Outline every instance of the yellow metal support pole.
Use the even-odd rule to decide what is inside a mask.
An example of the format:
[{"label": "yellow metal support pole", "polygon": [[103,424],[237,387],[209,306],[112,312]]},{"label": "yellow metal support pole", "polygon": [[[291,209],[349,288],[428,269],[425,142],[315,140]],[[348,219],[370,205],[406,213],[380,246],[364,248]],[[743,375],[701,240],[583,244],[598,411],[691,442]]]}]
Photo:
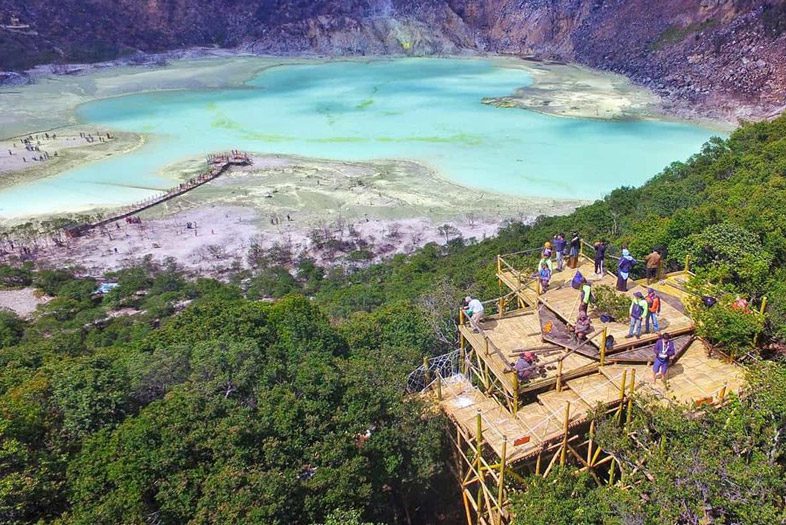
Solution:
[{"label": "yellow metal support pole", "polygon": [[482,421],[481,410],[478,408],[476,416],[477,435],[476,440],[476,475],[478,479],[477,510],[479,524],[482,513],[483,505],[483,489],[485,480],[482,471],[482,442],[483,438],[482,433]]},{"label": "yellow metal support pole", "polygon": [[542,454],[542,450],[538,452],[538,454],[536,460],[535,475],[539,476],[540,474],[541,476],[541,468]]},{"label": "yellow metal support pole", "polygon": [[722,404],[725,398],[727,388],[727,384],[724,383],[718,395],[718,402]]},{"label": "yellow metal support pole", "polygon": [[566,402],[564,426],[563,430],[564,432],[563,437],[562,448],[560,454],[560,465],[563,466],[565,465],[567,453],[568,443],[568,438],[570,415],[570,402],[568,401]]},{"label": "yellow metal support pole", "polygon": [[465,313],[463,308],[460,308],[459,311],[459,326],[463,326],[466,322]]},{"label": "yellow metal support pole", "polygon": [[610,464],[609,473],[609,485],[613,485],[614,483],[615,477],[615,473],[616,461],[612,460]]},{"label": "yellow metal support pole", "polygon": [[621,422],[622,414],[624,403],[623,403],[625,395],[627,374],[627,369],[623,371],[619,397],[619,406],[617,414],[618,416],[618,421]]},{"label": "yellow metal support pole", "polygon": [[499,301],[498,302],[498,318],[502,320],[504,312],[505,306],[505,302],[504,297],[500,297]]},{"label": "yellow metal support pole", "polygon": [[631,368],[631,376],[629,390],[627,407],[626,422],[626,427],[629,425],[632,417],[632,409],[633,397],[635,389],[635,384],[636,370]]},{"label": "yellow metal support pole", "polygon": [[560,359],[558,362],[556,381],[556,391],[561,393],[562,389],[562,379],[563,361]]},{"label": "yellow metal support pole", "polygon": [[685,263],[684,270],[686,273],[690,271],[690,255],[686,255],[685,259]]},{"label": "yellow metal support pole", "polygon": [[760,308],[760,314],[762,314],[763,315],[766,309],[768,298],[767,300],[767,296],[765,296],[762,298],[762,302]]},{"label": "yellow metal support pole", "polygon": [[594,435],[595,433],[595,421],[594,418],[591,422],[589,431],[588,440],[587,464],[590,468],[593,467],[592,455]]},{"label": "yellow metal support pole", "polygon": [[500,516],[500,524],[502,521],[502,509],[504,506],[504,478],[507,455],[507,437],[503,436],[502,452],[499,471],[498,492],[498,498],[497,503]]},{"label": "yellow metal support pole", "polygon": [[431,381],[430,382],[429,362],[427,357],[423,357],[424,377],[424,382],[426,387],[428,386]]},{"label": "yellow metal support pole", "polygon": [[600,366],[605,366],[606,348],[606,344],[608,333],[608,327],[604,326],[601,337],[600,360]]},{"label": "yellow metal support pole", "polygon": [[489,341],[488,337],[484,336],[485,351],[485,355],[487,356],[490,354],[489,347]]},{"label": "yellow metal support pole", "polygon": [[464,340],[463,336],[459,335],[460,341],[460,347],[459,360],[460,358],[459,368],[462,374],[467,374],[466,367],[466,354],[464,346]]},{"label": "yellow metal support pole", "polygon": [[513,404],[512,402],[513,410],[513,415],[516,416],[518,408],[519,400],[519,381],[517,373],[514,371],[512,378],[513,394]]}]

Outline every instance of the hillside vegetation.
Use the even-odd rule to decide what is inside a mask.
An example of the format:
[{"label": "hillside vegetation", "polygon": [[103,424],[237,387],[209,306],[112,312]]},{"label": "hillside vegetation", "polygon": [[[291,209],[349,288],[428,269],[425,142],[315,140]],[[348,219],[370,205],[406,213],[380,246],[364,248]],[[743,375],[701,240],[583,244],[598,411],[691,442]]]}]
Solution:
[{"label": "hillside vegetation", "polygon": [[[54,298],[28,321],[7,312],[0,313],[0,519],[1,523],[357,523],[360,519],[389,523],[434,523],[459,519],[446,428],[441,417],[419,401],[402,396],[406,376],[426,355],[452,349],[455,306],[468,291],[487,300],[500,294],[494,276],[494,256],[539,245],[558,231],[579,230],[587,241],[605,237],[617,248],[624,243],[639,258],[657,245],[666,249],[669,267],[678,268],[689,254],[698,275],[692,287],[720,299],[716,308],[694,311],[710,341],[749,364],[752,393],[702,417],[689,417],[681,408],[637,409],[633,423],[638,440],[619,439],[610,420],[599,423],[599,442],[626,462],[647,461],[640,478],[625,481],[628,488],[597,488],[591,480],[562,471],[545,482],[530,479],[527,493],[516,497],[514,508],[519,524],[642,523],[784,523],[786,490],[786,368],[779,356],[786,337],[786,118],[745,126],[727,140],[712,140],[688,162],[673,164],[641,188],[622,188],[566,217],[539,218],[533,225],[510,224],[491,240],[454,239],[446,246],[429,245],[415,254],[356,271],[323,270],[306,259],[285,270],[263,261],[253,274],[238,273],[232,283],[186,278],[174,263],[125,269],[112,276],[120,286],[102,298],[93,294],[97,284],[65,270],[35,270],[27,266],[0,268],[0,283],[12,287],[34,285]],[[758,305],[766,294],[769,304],[763,318],[727,306],[739,295]],[[284,296],[272,303],[250,299],[267,295]]]}]

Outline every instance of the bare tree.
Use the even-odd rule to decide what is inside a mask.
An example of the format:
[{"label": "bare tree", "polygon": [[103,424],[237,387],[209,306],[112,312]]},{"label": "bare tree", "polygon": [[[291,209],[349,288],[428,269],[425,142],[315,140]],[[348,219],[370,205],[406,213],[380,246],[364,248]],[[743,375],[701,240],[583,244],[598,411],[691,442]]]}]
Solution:
[{"label": "bare tree", "polygon": [[443,346],[446,351],[452,350],[456,345],[458,340],[457,336],[458,332],[457,319],[456,315],[458,302],[462,292],[447,279],[443,278],[430,291],[419,298],[417,304],[424,318],[431,328],[436,340]]}]

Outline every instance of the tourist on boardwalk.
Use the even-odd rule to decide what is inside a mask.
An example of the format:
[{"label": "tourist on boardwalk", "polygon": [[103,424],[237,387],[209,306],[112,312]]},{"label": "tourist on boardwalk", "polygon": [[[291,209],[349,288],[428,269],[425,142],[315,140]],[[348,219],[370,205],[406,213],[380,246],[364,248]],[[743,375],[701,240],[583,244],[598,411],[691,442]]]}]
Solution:
[{"label": "tourist on boardwalk", "polygon": [[539,274],[540,290],[540,294],[547,292],[552,274],[552,271],[549,266],[546,262],[542,262],[540,268]]},{"label": "tourist on boardwalk", "polygon": [[660,330],[658,318],[661,308],[661,300],[653,288],[648,288],[648,291],[646,299],[648,306],[647,314],[645,324],[645,333],[650,333],[650,325],[652,325],[652,331],[657,332]]},{"label": "tourist on boardwalk", "polygon": [[658,277],[658,273],[661,261],[661,255],[659,250],[654,249],[651,253],[644,258],[646,266],[646,272],[647,284],[651,284],[652,282],[656,281]]},{"label": "tourist on boardwalk", "polygon": [[556,255],[557,269],[556,271],[562,271],[564,267],[564,260],[563,258],[565,253],[566,243],[564,233],[561,232],[554,236],[553,241],[553,245],[554,251]]},{"label": "tourist on boardwalk", "polygon": [[591,283],[585,279],[582,279],[580,290],[579,299],[579,313],[587,313],[589,306],[592,301],[593,297],[591,287]]},{"label": "tourist on boardwalk", "polygon": [[551,272],[553,273],[553,263],[551,259],[551,253],[550,249],[544,249],[541,254],[541,258],[538,263],[537,267],[539,271],[543,264],[546,264]]},{"label": "tourist on boardwalk", "polygon": [[627,282],[630,272],[637,262],[630,254],[626,248],[622,250],[622,255],[618,262],[617,282],[616,289],[623,292],[627,291]]},{"label": "tourist on boardwalk", "polygon": [[574,331],[577,341],[581,342],[586,340],[587,336],[593,329],[591,322],[586,312],[580,312],[579,316],[574,327]]},{"label": "tourist on boardwalk", "polygon": [[625,338],[630,338],[635,335],[636,338],[640,338],[642,329],[642,321],[645,316],[648,309],[648,305],[642,293],[637,291],[634,294],[629,311],[630,320],[629,331]]},{"label": "tourist on boardwalk", "polygon": [[605,271],[605,253],[607,248],[607,244],[605,240],[600,240],[594,244],[595,254],[594,260],[595,266],[595,274],[602,276]]},{"label": "tourist on boardwalk", "polygon": [[657,381],[659,375],[666,384],[667,373],[670,362],[676,354],[675,346],[668,333],[662,333],[656,342],[654,348],[655,357],[653,367],[653,383]]},{"label": "tourist on boardwalk", "polygon": [[578,232],[574,231],[571,235],[569,254],[568,267],[575,269],[578,265],[578,258],[580,251],[580,246],[581,240]]},{"label": "tourist on boardwalk", "polygon": [[474,332],[479,332],[479,324],[482,320],[484,312],[484,306],[478,299],[474,299],[470,296],[466,296],[464,302],[464,312],[470,321]]},{"label": "tourist on boardwalk", "polygon": [[519,357],[514,366],[514,368],[518,377],[519,381],[526,382],[537,374],[537,368],[535,364],[537,358],[533,352],[522,352]]}]

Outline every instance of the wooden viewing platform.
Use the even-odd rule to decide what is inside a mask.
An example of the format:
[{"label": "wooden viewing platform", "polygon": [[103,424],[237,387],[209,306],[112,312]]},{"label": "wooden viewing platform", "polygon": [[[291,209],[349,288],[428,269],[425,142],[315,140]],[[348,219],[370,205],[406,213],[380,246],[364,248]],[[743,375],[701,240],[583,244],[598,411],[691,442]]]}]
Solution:
[{"label": "wooden viewing platform", "polygon": [[93,229],[98,228],[117,221],[126,219],[155,206],[184,194],[213,180],[223,174],[232,166],[246,166],[252,163],[250,155],[239,151],[231,151],[231,152],[207,156],[207,170],[179,185],[170,189],[158,196],[149,198],[126,207],[108,217],[95,222],[66,228],[65,232],[68,237],[78,237]]},{"label": "wooden viewing platform", "polygon": [[[605,412],[614,416],[625,433],[634,403],[683,404],[693,407],[723,403],[728,393],[742,391],[746,386],[742,369],[723,356],[714,355],[707,343],[693,336],[694,324],[686,314],[685,304],[691,297],[687,285],[689,269],[664,275],[652,286],[661,296],[660,330],[671,333],[677,352],[669,367],[667,383],[653,381],[652,364],[656,334],[644,334],[639,338],[626,338],[629,322],[600,322],[599,313],[590,308],[593,329],[587,341],[577,342],[570,331],[578,313],[579,291],[569,286],[576,269],[567,269],[555,275],[547,292],[539,293],[537,281],[502,256],[497,261],[497,277],[511,292],[503,297],[485,302],[487,316],[477,325],[459,312],[460,371],[453,367],[448,374],[424,364],[425,377],[437,378],[422,383],[456,427],[455,442],[461,468],[459,478],[468,524],[501,524],[509,521],[506,476],[512,476],[523,483],[522,472],[545,476],[556,466],[572,461],[578,469],[589,473],[599,484],[614,481],[615,474],[631,467],[601,450],[594,441],[595,415]],[[537,375],[521,382],[512,367],[520,354],[525,351],[537,354]],[[595,286],[602,284],[615,288],[616,275],[594,275],[594,262],[581,255],[578,269]],[[636,291],[646,292],[646,282],[630,281],[628,292],[616,292],[630,301]],[[532,264],[531,250],[515,254],[521,264]],[[607,345],[609,335],[615,338],[614,346]]]}]

